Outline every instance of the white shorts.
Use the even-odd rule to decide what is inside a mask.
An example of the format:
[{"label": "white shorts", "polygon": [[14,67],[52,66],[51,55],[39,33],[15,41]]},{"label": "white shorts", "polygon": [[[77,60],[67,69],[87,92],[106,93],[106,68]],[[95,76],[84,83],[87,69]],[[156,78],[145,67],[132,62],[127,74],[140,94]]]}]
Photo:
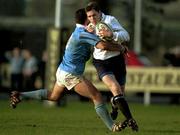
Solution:
[{"label": "white shorts", "polygon": [[58,68],[56,72],[56,81],[59,86],[63,86],[61,85],[65,86],[68,90],[70,90],[79,83],[81,82],[82,79],[83,81],[83,77],[81,76],[74,75],[70,73],[64,71],[59,68]]}]

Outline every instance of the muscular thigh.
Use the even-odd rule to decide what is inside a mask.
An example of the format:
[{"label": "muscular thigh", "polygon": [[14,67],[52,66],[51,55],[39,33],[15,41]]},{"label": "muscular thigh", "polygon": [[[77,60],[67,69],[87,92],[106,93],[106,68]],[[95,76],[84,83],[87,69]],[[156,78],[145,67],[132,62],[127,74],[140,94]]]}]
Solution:
[{"label": "muscular thigh", "polygon": [[49,94],[48,96],[49,100],[56,101],[59,99],[63,92],[65,88],[65,86],[61,85],[60,85],[57,83],[56,82],[52,90]]},{"label": "muscular thigh", "polygon": [[114,75],[111,74],[110,76],[110,74],[108,75],[103,76],[102,81],[103,79],[103,81],[110,90],[114,96],[118,95],[123,93],[123,92],[120,85],[116,79]]},{"label": "muscular thigh", "polygon": [[77,84],[74,88],[75,91],[82,96],[84,96],[90,98],[91,98],[97,95],[98,94],[99,94],[98,90],[94,87],[92,83],[87,80],[88,79],[83,78],[80,83]]}]

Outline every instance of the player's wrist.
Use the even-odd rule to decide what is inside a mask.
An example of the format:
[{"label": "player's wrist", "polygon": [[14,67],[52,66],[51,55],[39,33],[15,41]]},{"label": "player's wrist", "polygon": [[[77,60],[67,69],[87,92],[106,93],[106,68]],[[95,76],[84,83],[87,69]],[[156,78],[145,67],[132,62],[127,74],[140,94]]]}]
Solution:
[{"label": "player's wrist", "polygon": [[114,36],[112,32],[109,32],[109,33],[108,37],[110,38],[114,38],[112,37]]}]

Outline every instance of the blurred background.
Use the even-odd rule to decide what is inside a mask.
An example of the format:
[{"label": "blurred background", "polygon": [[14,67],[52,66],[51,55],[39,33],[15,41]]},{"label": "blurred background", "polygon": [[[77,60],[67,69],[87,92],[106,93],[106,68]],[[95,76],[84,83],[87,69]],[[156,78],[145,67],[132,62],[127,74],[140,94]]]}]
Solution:
[{"label": "blurred background", "polygon": [[[0,70],[0,90],[1,94],[0,98],[4,98],[4,93],[8,93],[12,90],[18,89],[19,90],[31,90],[46,87],[50,89],[55,79],[55,70],[63,55],[66,42],[75,26],[74,17],[74,12],[79,8],[85,7],[87,3],[93,0],[0,0]],[[152,68],[161,67],[176,67],[176,71],[172,73],[176,75],[175,79],[176,91],[168,95],[168,102],[176,103],[179,104],[180,82],[179,65],[180,67],[180,0],[94,0],[98,2],[102,10],[105,14],[109,14],[115,16],[126,30],[130,33],[131,40],[129,47],[130,54],[134,58],[128,61],[128,67],[154,67]],[[19,56],[23,57],[25,60],[26,66],[22,66],[21,60],[13,63],[12,59]],[[32,67],[28,67],[28,60],[31,59]],[[143,89],[139,94],[138,90],[136,96],[141,95]],[[163,96],[158,94],[158,98]],[[13,76],[13,73],[17,75],[19,76]],[[166,91],[163,93],[170,93]],[[88,64],[91,65],[90,61]]]}]

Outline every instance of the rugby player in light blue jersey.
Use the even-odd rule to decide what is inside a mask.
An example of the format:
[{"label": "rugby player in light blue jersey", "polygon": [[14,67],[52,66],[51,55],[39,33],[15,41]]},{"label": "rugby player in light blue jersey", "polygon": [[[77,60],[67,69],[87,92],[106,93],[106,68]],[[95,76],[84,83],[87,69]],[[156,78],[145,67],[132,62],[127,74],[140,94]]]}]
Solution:
[{"label": "rugby player in light blue jersey", "polygon": [[23,92],[13,91],[12,90],[10,99],[12,108],[13,107],[14,109],[18,103],[22,100],[26,98],[55,101],[59,100],[59,99],[61,95],[65,89],[66,88],[69,90],[74,89],[74,91],[83,96],[89,98],[93,101],[97,115],[100,117],[107,127],[109,129],[113,132],[122,131],[123,127],[120,122],[115,124],[111,118],[105,105],[103,102],[102,97],[99,91],[94,87],[92,83],[87,80],[83,75],[83,73],[85,69],[85,65],[86,61],[90,58],[91,48],[93,45],[102,49],[107,49],[113,51],[117,50],[121,51],[122,49],[120,45],[106,43],[100,40],[96,35],[86,32],[85,26],[88,23],[86,14],[84,9],[81,9],[76,11],[75,15],[76,23],[76,27],[74,31],[68,41],[66,46],[65,53],[63,57],[63,59],[58,68],[56,74],[56,82],[52,91],[49,91],[45,89],[43,89],[27,92]]}]

